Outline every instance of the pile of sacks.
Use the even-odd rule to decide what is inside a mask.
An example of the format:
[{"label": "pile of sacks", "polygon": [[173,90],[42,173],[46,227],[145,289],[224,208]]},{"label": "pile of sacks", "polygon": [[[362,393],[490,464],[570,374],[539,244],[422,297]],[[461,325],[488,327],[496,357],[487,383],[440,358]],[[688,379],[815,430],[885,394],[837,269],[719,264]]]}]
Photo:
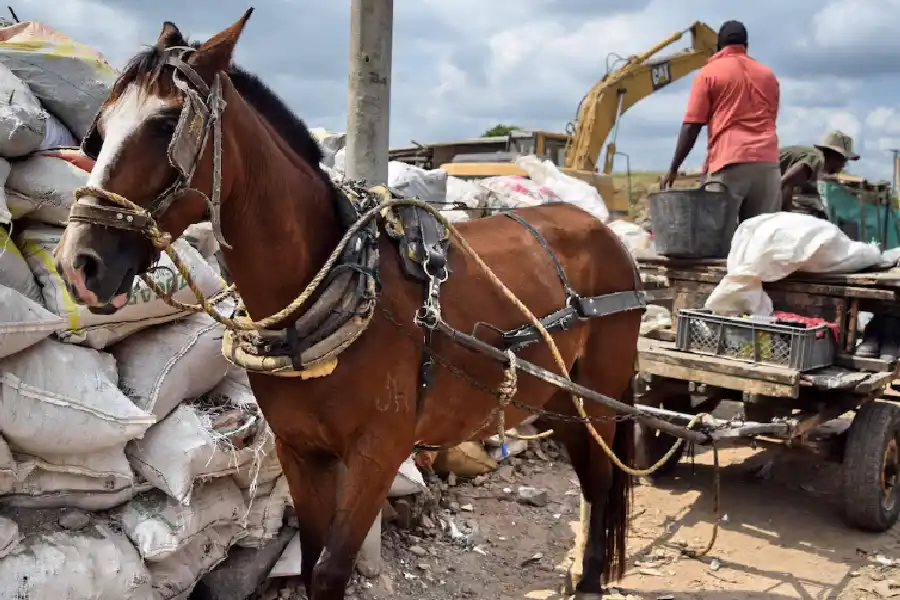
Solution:
[{"label": "pile of sacks", "polygon": [[[40,23],[0,24],[0,177],[5,185],[0,188],[0,598],[163,600],[186,598],[199,580],[225,558],[230,546],[260,547],[278,535],[291,499],[274,448],[274,438],[257,405],[245,372],[228,364],[219,351],[223,329],[208,315],[178,311],[161,300],[140,279],[133,285],[124,308],[113,315],[95,315],[72,301],[51,256],[59,240],[77,187],[85,185],[92,165],[76,148],[117,75],[101,55]],[[204,295],[211,296],[225,287],[209,222],[192,227],[174,246]],[[185,282],[165,255],[152,277],[182,303],[195,301]],[[410,461],[399,476],[393,493],[418,493],[425,485]],[[281,574],[299,574],[298,562],[281,563]]]},{"label": "pile of sacks", "polygon": [[[578,206],[605,222],[609,220],[609,212],[598,191],[587,183],[563,173],[550,161],[530,155],[517,158],[516,165],[527,173],[527,177],[506,175],[490,177],[472,181],[450,176],[442,169],[427,170],[398,161],[389,162],[388,185],[408,196],[412,196],[433,204],[447,208],[445,215],[452,222],[460,222],[491,213],[496,210],[540,205],[549,202],[564,201]],[[338,181],[343,178],[346,134],[333,132],[320,128],[315,128],[310,131],[317,139],[323,151],[322,166]]]}]

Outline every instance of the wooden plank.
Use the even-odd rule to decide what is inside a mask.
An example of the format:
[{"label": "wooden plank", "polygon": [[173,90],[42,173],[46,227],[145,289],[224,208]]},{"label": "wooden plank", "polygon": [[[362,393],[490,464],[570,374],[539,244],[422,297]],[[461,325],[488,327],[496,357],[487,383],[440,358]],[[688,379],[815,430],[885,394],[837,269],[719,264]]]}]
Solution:
[{"label": "wooden plank", "polygon": [[673,343],[639,338],[639,352],[641,359],[686,368],[690,370],[703,371],[722,374],[741,379],[756,379],[789,386],[793,388],[799,384],[799,371],[756,363],[744,362],[721,357],[704,355],[678,351]]},{"label": "wooden plank", "polygon": [[[814,283],[807,281],[792,280],[791,278],[763,284],[766,290],[783,290],[804,293],[814,295],[831,296],[843,298],[858,298],[878,300],[897,300],[897,290],[834,284]],[[693,281],[716,284],[720,282],[725,273],[714,271],[688,271],[672,270],[667,274],[672,286],[677,286],[679,281]]]},{"label": "wooden plank", "polygon": [[778,383],[702,370],[649,359],[641,355],[639,359],[639,367],[642,372],[657,376],[686,381],[692,381],[718,387],[774,397],[795,398],[798,394],[798,386]]},{"label": "wooden plank", "polygon": [[835,356],[835,365],[856,370],[876,373],[883,372],[893,372],[896,362],[885,361],[877,358],[869,358],[861,357],[848,353],[840,353]]},{"label": "wooden plank", "polygon": [[893,378],[893,374],[889,372],[882,373],[875,373],[871,375],[864,381],[857,385],[854,391],[857,394],[870,394],[875,391],[880,390],[888,386]]}]

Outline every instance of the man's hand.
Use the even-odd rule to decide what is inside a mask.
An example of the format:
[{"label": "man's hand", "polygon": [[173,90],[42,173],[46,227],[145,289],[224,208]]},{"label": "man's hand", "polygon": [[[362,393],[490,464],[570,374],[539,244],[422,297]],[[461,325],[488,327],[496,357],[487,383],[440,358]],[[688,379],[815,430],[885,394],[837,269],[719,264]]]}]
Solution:
[{"label": "man's hand", "polygon": [[678,175],[677,170],[670,169],[667,173],[662,179],[660,185],[660,189],[663,190],[672,187],[677,179]]}]

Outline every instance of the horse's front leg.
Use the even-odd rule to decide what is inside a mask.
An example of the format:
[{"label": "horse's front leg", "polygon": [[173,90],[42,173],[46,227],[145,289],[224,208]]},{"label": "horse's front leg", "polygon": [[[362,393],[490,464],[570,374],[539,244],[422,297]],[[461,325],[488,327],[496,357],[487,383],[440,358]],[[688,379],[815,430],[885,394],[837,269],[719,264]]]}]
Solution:
[{"label": "horse's front leg", "polygon": [[344,600],[346,587],[350,579],[359,552],[371,526],[386,500],[388,492],[401,463],[409,454],[410,447],[397,444],[387,439],[358,440],[346,458],[346,470],[338,501],[338,507],[328,537],[324,552],[320,556],[313,575],[310,600]]},{"label": "horse's front leg", "polygon": [[299,537],[301,545],[301,577],[305,585],[308,597],[312,598],[312,585],[314,569],[327,541],[329,528],[333,520],[337,503],[337,493],[339,477],[339,460],[335,457],[330,457],[310,451],[297,450],[277,439],[276,448],[283,472],[287,478],[299,524]]}]

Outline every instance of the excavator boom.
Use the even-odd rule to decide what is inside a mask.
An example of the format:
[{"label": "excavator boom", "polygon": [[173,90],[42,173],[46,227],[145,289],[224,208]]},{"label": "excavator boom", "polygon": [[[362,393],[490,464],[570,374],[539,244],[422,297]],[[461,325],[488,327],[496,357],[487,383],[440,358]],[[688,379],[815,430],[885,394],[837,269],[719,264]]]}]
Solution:
[{"label": "excavator boom", "polygon": [[[697,21],[687,29],[672,35],[645,52],[631,57],[620,67],[610,72],[589,90],[579,107],[571,143],[566,153],[566,169],[572,171],[595,172],[604,141],[613,133],[604,160],[603,173],[611,174],[615,152],[615,140],[619,119],[633,105],[656,91],[702,67],[717,50],[717,34],[708,25]],[[662,50],[683,38],[688,32],[691,37],[691,48],[661,58],[653,58]]]}]

